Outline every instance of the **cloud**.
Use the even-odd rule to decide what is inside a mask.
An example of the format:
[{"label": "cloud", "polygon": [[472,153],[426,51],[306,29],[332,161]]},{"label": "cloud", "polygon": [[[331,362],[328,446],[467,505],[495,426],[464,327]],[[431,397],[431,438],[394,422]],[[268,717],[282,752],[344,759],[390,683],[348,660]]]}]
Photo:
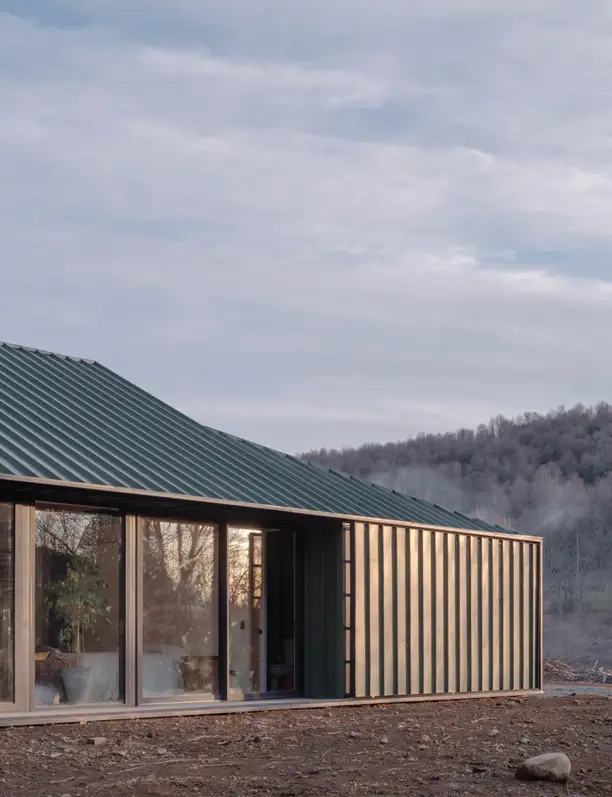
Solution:
[{"label": "cloud", "polygon": [[610,121],[610,17],[603,3],[578,10],[574,3],[445,1],[417,9],[403,2],[314,1],[307,6],[228,0],[222,3],[66,0],[42,4],[22,1],[0,16],[0,103],[7,110],[0,131],[0,249],[3,289],[0,299],[0,338],[96,358],[208,423],[291,451],[385,439],[485,422],[489,416],[610,397],[605,344],[612,331]]}]

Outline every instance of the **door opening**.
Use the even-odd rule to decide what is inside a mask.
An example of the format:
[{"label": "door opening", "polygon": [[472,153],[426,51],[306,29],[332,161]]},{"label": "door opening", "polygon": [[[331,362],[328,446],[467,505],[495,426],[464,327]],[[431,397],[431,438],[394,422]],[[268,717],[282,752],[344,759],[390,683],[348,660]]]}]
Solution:
[{"label": "door opening", "polygon": [[265,531],[228,528],[229,656],[230,660],[228,699],[233,700],[251,700],[263,697],[284,696],[295,692],[295,542],[293,532]]},{"label": "door opening", "polygon": [[296,693],[296,660],[295,561],[295,536],[293,532],[273,531],[266,534],[265,555],[266,617],[266,688],[269,696],[284,696]]}]

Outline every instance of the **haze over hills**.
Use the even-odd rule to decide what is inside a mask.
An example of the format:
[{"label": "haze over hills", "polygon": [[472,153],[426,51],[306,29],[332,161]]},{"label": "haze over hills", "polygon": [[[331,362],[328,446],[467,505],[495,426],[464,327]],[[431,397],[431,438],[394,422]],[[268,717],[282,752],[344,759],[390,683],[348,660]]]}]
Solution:
[{"label": "haze over hills", "polygon": [[597,658],[612,666],[612,535],[612,407],[605,402],[593,407],[560,408],[543,415],[528,413],[511,420],[500,416],[474,429],[461,429],[454,433],[422,435],[396,443],[368,444],[355,449],[313,451],[302,456],[326,467],[330,467],[520,531],[545,537],[545,604],[547,616],[546,637],[547,655],[585,661]]}]

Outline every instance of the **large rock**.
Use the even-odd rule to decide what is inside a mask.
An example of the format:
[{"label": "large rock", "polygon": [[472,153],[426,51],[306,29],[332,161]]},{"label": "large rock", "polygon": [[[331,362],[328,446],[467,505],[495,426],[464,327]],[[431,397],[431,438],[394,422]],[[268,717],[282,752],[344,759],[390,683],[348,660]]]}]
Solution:
[{"label": "large rock", "polygon": [[516,779],[524,781],[548,781],[558,783],[567,783],[571,772],[571,762],[567,755],[563,753],[548,753],[528,759],[517,768],[516,775]]}]

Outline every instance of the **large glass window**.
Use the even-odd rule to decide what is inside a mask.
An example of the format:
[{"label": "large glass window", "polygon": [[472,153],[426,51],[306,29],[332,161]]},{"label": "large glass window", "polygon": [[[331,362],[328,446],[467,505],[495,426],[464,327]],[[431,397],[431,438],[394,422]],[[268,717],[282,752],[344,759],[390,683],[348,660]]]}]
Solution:
[{"label": "large glass window", "polygon": [[35,697],[37,706],[118,702],[123,699],[123,651],[124,643],[122,598],[123,570],[123,526],[121,518],[110,514],[61,508],[41,508],[36,511]]},{"label": "large glass window", "polygon": [[14,506],[7,504],[0,504],[0,701],[7,702],[13,702],[14,698]]},{"label": "large glass window", "polygon": [[142,572],[142,697],[147,698],[182,696],[193,693],[217,697],[219,693],[218,588],[218,537],[216,526],[149,519],[141,519]]},{"label": "large glass window", "polygon": [[257,697],[262,690],[261,685],[261,666],[263,631],[263,557],[261,532],[232,528],[228,529],[228,571],[230,672],[229,677],[229,692],[232,699],[251,699]]}]

